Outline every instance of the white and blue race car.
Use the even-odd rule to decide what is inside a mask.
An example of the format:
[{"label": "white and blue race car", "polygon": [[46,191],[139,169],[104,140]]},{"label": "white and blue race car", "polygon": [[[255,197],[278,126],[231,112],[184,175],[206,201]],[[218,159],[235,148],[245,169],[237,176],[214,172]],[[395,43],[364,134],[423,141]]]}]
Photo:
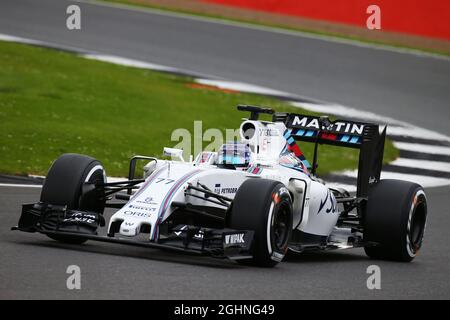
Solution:
[{"label": "white and blue race car", "polygon": [[[90,240],[158,248],[236,260],[243,263],[264,266],[273,266],[282,261],[288,251],[303,252],[309,250],[319,250],[363,247],[370,258],[409,261],[414,259],[422,244],[427,214],[427,200],[423,188],[415,183],[395,180],[380,180],[385,139],[385,128],[381,131],[379,125],[342,120],[331,121],[326,117],[315,117],[296,114],[276,113],[271,109],[249,106],[237,106],[240,110],[250,112],[250,117],[242,122],[240,129],[240,141],[224,144],[218,152],[201,152],[193,161],[185,162],[181,156],[182,150],[165,148],[165,154],[172,156],[172,160],[163,160],[149,157],[137,156],[131,160],[128,181],[107,182],[104,168],[99,161],[87,156],[75,154],[64,154],[53,163],[45,180],[39,203],[24,204],[18,226],[12,229],[28,232],[40,232],[56,240],[72,243],[81,243]],[[356,195],[342,189],[329,187],[316,176],[318,144],[326,144],[359,149],[360,155]],[[315,143],[314,159],[311,166],[296,143],[300,141]],[[97,235],[98,229],[107,225],[103,213],[106,206],[117,210],[109,219],[106,236]],[[136,163],[140,160],[146,160],[143,179],[135,179]],[[272,121],[258,121],[260,113],[272,114]]]}]

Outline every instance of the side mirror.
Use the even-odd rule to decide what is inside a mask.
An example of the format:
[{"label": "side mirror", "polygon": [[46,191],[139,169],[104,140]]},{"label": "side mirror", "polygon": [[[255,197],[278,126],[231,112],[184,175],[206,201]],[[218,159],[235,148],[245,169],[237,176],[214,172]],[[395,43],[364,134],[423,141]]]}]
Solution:
[{"label": "side mirror", "polygon": [[183,150],[181,149],[170,148],[164,147],[164,148],[163,152],[164,156],[169,156],[173,159],[185,162],[184,158],[183,157]]}]

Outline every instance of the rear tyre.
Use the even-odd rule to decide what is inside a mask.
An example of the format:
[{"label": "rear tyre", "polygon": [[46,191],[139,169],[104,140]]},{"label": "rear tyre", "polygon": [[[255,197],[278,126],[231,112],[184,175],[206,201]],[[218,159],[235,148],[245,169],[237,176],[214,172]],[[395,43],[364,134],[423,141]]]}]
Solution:
[{"label": "rear tyre", "polygon": [[[88,194],[83,194],[83,183],[88,182],[105,181],[106,175],[101,163],[95,159],[84,155],[74,154],[64,154],[57,159],[52,165],[47,175],[42,189],[40,201],[46,203],[54,205],[67,206],[67,209],[96,212],[102,215],[105,207],[105,200],[103,196],[97,192],[92,192]],[[78,244],[84,243],[87,240],[76,237],[49,235],[52,239],[67,243]]]},{"label": "rear tyre", "polygon": [[234,199],[228,220],[228,226],[233,229],[242,230],[253,230],[255,233],[251,251],[253,258],[249,260],[238,260],[240,263],[249,264],[265,267],[273,267],[283,259],[287,251],[292,228],[293,211],[291,197],[288,190],[282,183],[275,181],[263,179],[248,179],[240,187]]},{"label": "rear tyre", "polygon": [[422,245],[425,230],[427,214],[427,201],[425,193],[423,189],[420,185],[409,182],[397,180],[382,180],[372,187],[369,192],[367,207],[364,223],[364,240],[377,243],[378,245],[365,247],[365,252],[370,258],[408,262],[412,261],[418,253]]}]

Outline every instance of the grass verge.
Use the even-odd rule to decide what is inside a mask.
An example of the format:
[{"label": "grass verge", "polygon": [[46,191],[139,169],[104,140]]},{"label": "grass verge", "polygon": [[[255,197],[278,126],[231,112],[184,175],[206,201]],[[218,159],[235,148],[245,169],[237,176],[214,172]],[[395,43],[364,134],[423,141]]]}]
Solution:
[{"label": "grass verge", "polygon": [[[126,176],[129,158],[136,154],[161,156],[163,146],[174,146],[177,142],[171,142],[171,132],[177,128],[185,128],[193,133],[193,121],[203,120],[203,130],[210,128],[238,128],[243,114],[234,107],[240,103],[270,106],[278,111],[310,113],[279,101],[255,95],[225,92],[192,86],[192,79],[140,69],[126,67],[85,59],[72,54],[48,49],[0,41],[0,148],[2,155],[0,162],[0,173],[45,175],[53,160],[63,153],[71,152],[90,155],[100,160],[110,176]],[[358,160],[356,151],[333,147],[321,147],[319,173],[324,174],[333,171],[356,168]],[[391,161],[399,155],[389,140],[386,146],[385,162]],[[307,155],[312,154],[312,145],[301,146]]]}]

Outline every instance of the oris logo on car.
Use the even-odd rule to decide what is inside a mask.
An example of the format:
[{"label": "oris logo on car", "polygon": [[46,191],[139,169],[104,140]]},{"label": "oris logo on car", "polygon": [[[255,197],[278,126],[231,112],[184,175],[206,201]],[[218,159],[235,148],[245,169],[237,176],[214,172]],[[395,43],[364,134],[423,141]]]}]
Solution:
[{"label": "oris logo on car", "polygon": [[150,217],[151,214],[145,212],[131,211],[127,210],[129,211],[124,211],[124,213],[123,214],[127,216],[142,217]]}]

